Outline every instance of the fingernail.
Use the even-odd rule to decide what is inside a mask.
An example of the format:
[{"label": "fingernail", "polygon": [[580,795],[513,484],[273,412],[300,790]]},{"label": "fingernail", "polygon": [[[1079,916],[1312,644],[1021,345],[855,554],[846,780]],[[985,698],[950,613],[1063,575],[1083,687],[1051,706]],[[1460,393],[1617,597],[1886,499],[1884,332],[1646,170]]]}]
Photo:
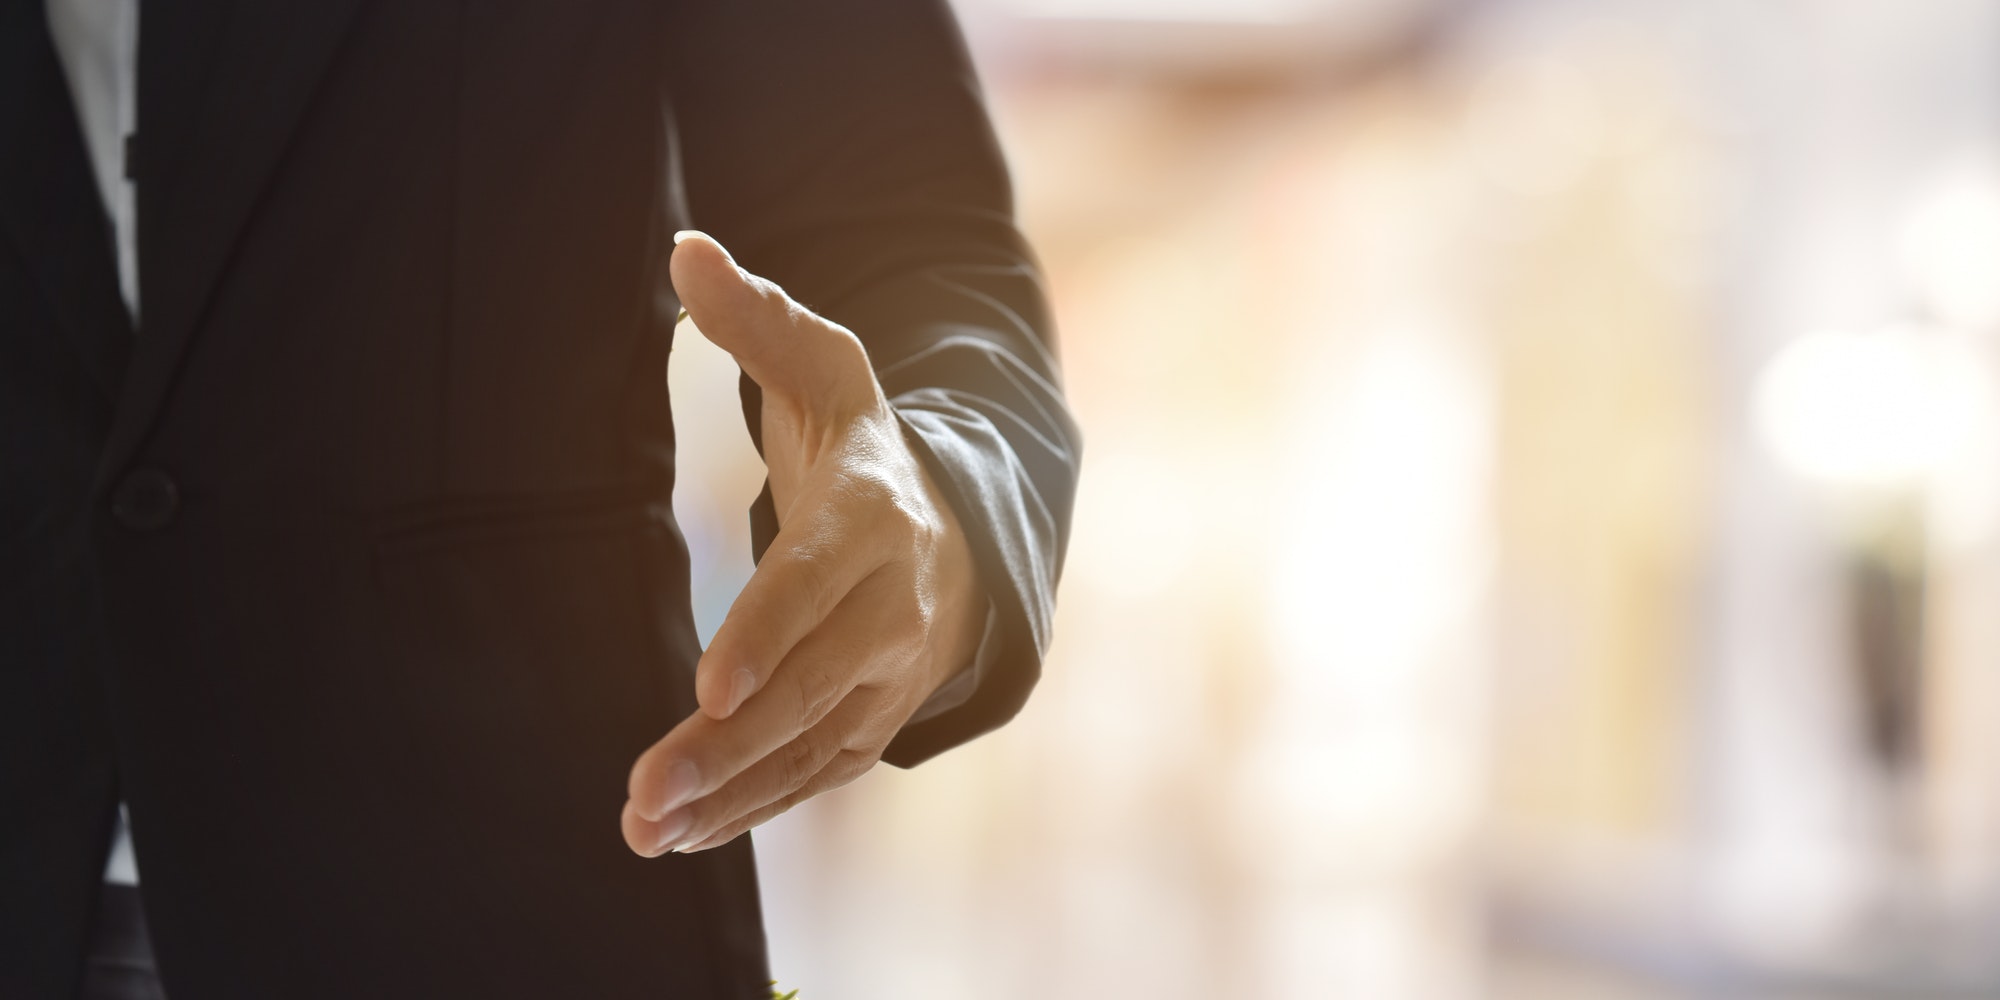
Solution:
[{"label": "fingernail", "polygon": [[699,782],[698,770],[691,760],[679,760],[671,765],[664,785],[664,801],[660,810],[663,814],[680,806],[693,797],[698,788]]},{"label": "fingernail", "polygon": [[688,834],[692,819],[691,813],[687,810],[680,810],[670,814],[662,819],[658,837],[654,850],[655,855],[665,852],[671,848],[677,846],[679,841]]},{"label": "fingernail", "polygon": [[753,672],[746,668],[738,668],[731,676],[731,680],[725,715],[733,714],[736,710],[755,690],[756,678]]},{"label": "fingernail", "polygon": [[701,231],[689,229],[677,231],[674,235],[673,241],[676,246],[688,238],[706,236]]}]

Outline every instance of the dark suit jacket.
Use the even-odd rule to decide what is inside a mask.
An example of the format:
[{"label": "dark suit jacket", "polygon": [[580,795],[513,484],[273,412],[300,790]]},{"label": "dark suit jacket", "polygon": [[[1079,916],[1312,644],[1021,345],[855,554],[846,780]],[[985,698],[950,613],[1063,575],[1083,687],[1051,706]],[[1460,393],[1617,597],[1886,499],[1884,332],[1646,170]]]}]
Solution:
[{"label": "dark suit jacket", "polygon": [[[664,374],[676,308],[664,269],[674,229],[710,230],[744,263],[859,334],[923,456],[969,528],[1003,645],[966,704],[902,731],[886,758],[906,767],[1005,722],[1024,702],[1046,645],[1078,457],[1035,267],[1012,222],[1008,182],[953,25],[940,0],[143,0],[138,122],[129,165],[138,193],[143,322],[133,332],[117,296],[111,238],[37,0],[0,0],[0,998],[61,997],[71,993],[116,800],[129,801],[160,968],[174,1000],[232,997],[749,997],[765,995],[766,960],[749,839],[695,856],[633,857],[618,835],[628,765],[693,707],[686,551],[668,509],[675,451]],[[768,497],[752,512],[760,547],[773,531]]]}]

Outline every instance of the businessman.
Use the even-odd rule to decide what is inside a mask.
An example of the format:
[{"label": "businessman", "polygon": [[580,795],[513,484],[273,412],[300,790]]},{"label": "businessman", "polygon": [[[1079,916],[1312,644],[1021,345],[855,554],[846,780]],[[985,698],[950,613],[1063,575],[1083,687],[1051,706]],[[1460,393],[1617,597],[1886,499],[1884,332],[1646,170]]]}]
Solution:
[{"label": "businessman", "polygon": [[[931,0],[0,0],[0,998],[764,997],[769,979],[748,829],[883,762],[909,767],[1006,722],[1024,703],[1047,645],[1079,456],[1035,265],[1013,223],[1009,183],[948,10]],[[693,634],[685,547],[670,514],[674,445],[664,371],[681,309],[742,367],[743,413],[770,475],[750,513],[758,569],[705,652]]]}]

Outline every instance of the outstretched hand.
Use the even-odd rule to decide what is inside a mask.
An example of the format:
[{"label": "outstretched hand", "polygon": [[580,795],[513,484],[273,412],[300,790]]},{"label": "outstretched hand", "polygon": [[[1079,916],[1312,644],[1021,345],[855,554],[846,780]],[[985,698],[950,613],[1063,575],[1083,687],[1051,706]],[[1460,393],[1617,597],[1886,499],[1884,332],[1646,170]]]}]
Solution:
[{"label": "outstretched hand", "polygon": [[681,302],[701,332],[731,355],[762,390],[761,440],[780,529],[697,665],[696,692],[700,707],[640,756],[632,769],[622,823],[628,845],[643,857],[718,846],[810,797],[853,780],[874,764],[898,729],[975,650],[986,611],[962,528],[907,443],[855,334],[801,307],[776,285],[742,270],[719,244],[702,233],[679,233],[669,269]]}]

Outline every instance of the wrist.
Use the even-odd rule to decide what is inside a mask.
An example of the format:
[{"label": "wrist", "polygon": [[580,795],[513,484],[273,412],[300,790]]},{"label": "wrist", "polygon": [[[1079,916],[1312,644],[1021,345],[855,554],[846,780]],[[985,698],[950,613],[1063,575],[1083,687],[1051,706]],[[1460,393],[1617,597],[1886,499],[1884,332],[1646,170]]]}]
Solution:
[{"label": "wrist", "polygon": [[928,675],[924,694],[928,697],[970,664],[975,657],[984,634],[990,603],[979,583],[968,541],[950,506],[937,498],[938,494],[926,472],[925,483],[935,501],[941,522],[936,555],[936,609],[929,638]]}]

